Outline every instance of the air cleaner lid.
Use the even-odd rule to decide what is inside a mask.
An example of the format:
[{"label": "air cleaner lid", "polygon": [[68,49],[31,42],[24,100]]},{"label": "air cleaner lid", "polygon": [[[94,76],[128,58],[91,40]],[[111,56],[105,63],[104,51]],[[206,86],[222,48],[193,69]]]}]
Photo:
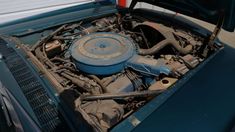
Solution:
[{"label": "air cleaner lid", "polygon": [[94,33],[83,37],[77,41],[71,46],[70,51],[72,56],[78,63],[82,63],[88,65],[102,67],[102,66],[106,66],[118,64],[126,61],[131,57],[132,57],[135,52],[135,50],[134,45],[133,45],[131,40],[128,39],[128,38],[118,34],[110,33]]}]

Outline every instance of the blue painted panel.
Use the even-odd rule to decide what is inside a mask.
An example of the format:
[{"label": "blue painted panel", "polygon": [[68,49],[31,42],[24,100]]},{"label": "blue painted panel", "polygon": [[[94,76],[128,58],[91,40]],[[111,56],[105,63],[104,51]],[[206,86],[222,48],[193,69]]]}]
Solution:
[{"label": "blue painted panel", "polygon": [[[132,116],[114,128],[113,131],[125,130],[130,131],[130,130],[139,131],[153,131],[170,132],[174,131],[207,132],[213,132],[230,131],[234,125],[235,113],[235,107],[233,101],[235,98],[234,94],[235,92],[235,88],[233,83],[231,83],[235,81],[234,74],[235,76],[235,62],[234,57],[235,53],[235,49],[226,45],[224,49],[207,60],[206,65],[204,64],[201,65],[184,78],[178,83],[169,90],[164,93],[156,98],[141,109]],[[135,127],[133,123],[136,119],[138,122]]]}]

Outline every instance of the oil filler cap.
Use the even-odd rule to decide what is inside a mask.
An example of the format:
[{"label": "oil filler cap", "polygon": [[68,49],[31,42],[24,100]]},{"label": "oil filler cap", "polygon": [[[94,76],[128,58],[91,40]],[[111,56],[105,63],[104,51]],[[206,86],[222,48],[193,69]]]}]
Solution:
[{"label": "oil filler cap", "polygon": [[87,35],[76,41],[70,48],[70,52],[73,59],[75,63],[79,70],[80,70],[87,73],[97,75],[110,75],[119,72],[124,69],[126,61],[132,57],[136,52],[135,47],[131,40],[130,40],[126,37],[119,34],[109,33],[92,33],[94,34]]}]

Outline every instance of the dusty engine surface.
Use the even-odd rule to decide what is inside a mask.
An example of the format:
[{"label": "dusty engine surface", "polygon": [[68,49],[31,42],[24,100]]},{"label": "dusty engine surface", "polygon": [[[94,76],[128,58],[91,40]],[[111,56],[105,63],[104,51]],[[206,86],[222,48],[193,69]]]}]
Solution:
[{"label": "dusty engine surface", "polygon": [[109,75],[122,71],[124,68],[125,62],[132,57],[135,51],[134,45],[132,43],[129,39],[125,37],[118,34],[110,33],[106,33],[102,32],[104,33],[94,33],[83,37],[77,41],[71,46],[70,50],[72,58],[74,59],[77,66],[80,70],[89,74],[98,75]]},{"label": "dusty engine surface", "polygon": [[189,71],[194,68],[207,57],[200,52],[203,47],[204,38],[196,35],[190,32],[173,26],[169,26],[145,20],[134,16],[117,14],[102,18],[89,22],[81,22],[63,25],[47,36],[41,39],[31,50],[37,58],[63,88],[57,88],[59,93],[65,90],[70,91],[71,96],[71,100],[75,105],[75,111],[79,111],[87,122],[97,131],[105,131],[112,127],[147,103],[152,98],[160,94],[171,86],[184,75]]}]

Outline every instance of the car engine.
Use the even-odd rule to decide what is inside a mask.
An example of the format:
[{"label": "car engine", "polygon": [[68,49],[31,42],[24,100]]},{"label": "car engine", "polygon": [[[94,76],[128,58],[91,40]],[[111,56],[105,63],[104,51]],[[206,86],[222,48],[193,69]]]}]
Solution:
[{"label": "car engine", "polygon": [[88,123],[97,131],[106,131],[113,127],[121,121],[143,106],[156,96],[167,90],[172,86],[188,72],[196,67],[207,57],[209,53],[204,53],[205,49],[204,38],[185,29],[174,27],[174,25],[166,25],[150,21],[143,18],[128,14],[123,15],[119,14],[112,15],[86,22],[80,21],[75,23],[65,24],[56,29],[48,35],[42,37],[33,47],[29,47],[30,51],[34,57],[38,59],[42,65],[39,65],[44,69],[50,72],[51,80],[59,85],[54,87],[63,99],[70,103],[71,108],[79,112]]}]

